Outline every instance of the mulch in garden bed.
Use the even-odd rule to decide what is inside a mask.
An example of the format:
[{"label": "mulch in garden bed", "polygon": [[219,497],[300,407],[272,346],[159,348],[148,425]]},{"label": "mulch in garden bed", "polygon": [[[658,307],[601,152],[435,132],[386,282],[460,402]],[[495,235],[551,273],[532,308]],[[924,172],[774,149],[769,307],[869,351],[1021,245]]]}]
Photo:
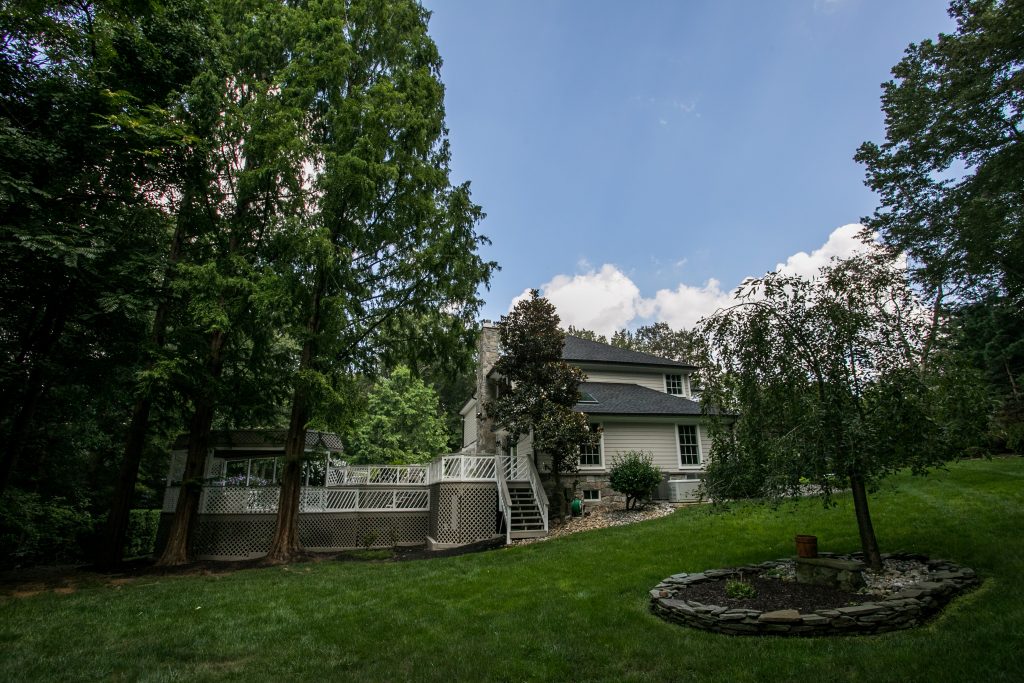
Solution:
[{"label": "mulch in garden bed", "polygon": [[740,599],[731,598],[726,593],[726,584],[729,578],[710,580],[688,585],[677,594],[677,598],[709,605],[739,609],[766,611],[794,609],[807,613],[820,609],[832,609],[865,602],[867,596],[837,589],[827,586],[804,584],[761,575],[744,575],[743,581],[753,586],[756,591],[756,597]]}]

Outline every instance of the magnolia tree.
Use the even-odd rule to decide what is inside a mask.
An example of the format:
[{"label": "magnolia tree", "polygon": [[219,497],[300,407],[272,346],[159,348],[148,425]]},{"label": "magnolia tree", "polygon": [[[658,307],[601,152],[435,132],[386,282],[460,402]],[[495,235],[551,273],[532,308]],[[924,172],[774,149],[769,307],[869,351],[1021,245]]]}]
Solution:
[{"label": "magnolia tree", "polygon": [[503,351],[494,368],[505,384],[505,388],[487,409],[506,430],[514,443],[522,435],[533,433],[534,451],[551,457],[551,471],[554,478],[554,509],[559,517],[564,516],[566,499],[560,476],[578,471],[580,445],[595,439],[589,429],[586,415],[573,409],[579,398],[579,384],[586,379],[584,372],[561,360],[565,334],[559,329],[559,319],[552,304],[533,290],[528,298],[521,300],[497,325]]},{"label": "magnolia tree", "polygon": [[862,255],[826,266],[813,280],[774,272],[743,285],[737,295],[739,303],[701,322],[700,329],[709,348],[716,350],[703,393],[704,406],[717,406],[722,414],[740,415],[734,422],[709,414],[713,447],[705,481],[706,492],[716,499],[744,496],[777,497],[800,494],[809,482],[818,488],[828,503],[834,490],[851,488],[864,558],[875,569],[882,564],[869,510],[868,492],[880,479],[905,467],[918,474],[957,456],[976,441],[984,425],[987,406],[972,374],[937,354],[934,337],[942,332],[907,281],[905,270],[883,250],[873,247]]}]

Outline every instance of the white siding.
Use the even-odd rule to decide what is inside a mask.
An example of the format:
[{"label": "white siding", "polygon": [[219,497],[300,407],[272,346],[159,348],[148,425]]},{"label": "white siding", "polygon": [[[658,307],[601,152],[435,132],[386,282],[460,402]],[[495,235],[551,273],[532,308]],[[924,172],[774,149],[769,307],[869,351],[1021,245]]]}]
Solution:
[{"label": "white siding", "polygon": [[467,447],[476,442],[477,438],[477,421],[475,411],[463,416],[463,447]]},{"label": "white siding", "polygon": [[666,423],[655,424],[610,422],[604,424],[604,442],[605,468],[611,467],[614,455],[632,450],[646,451],[652,454],[654,464],[661,470],[678,470],[678,459],[674,424]]},{"label": "white siding", "polygon": [[[654,464],[663,471],[668,472],[691,471],[697,468],[691,466],[683,468],[680,463],[676,430],[676,423],[666,422],[651,423],[631,422],[604,422],[603,427],[604,448],[603,453],[605,470],[611,466],[613,457],[617,454],[632,450],[644,451],[651,454]],[[702,463],[706,463],[710,449],[710,442],[705,428],[697,424],[700,451]],[[692,420],[683,424],[696,424]]]},{"label": "white siding", "polygon": [[664,373],[647,373],[632,371],[591,371],[585,370],[589,381],[599,382],[635,384],[661,392],[665,392],[664,379]]},{"label": "white siding", "polygon": [[531,432],[521,437],[517,444],[517,451],[521,454],[533,454],[533,434]]}]

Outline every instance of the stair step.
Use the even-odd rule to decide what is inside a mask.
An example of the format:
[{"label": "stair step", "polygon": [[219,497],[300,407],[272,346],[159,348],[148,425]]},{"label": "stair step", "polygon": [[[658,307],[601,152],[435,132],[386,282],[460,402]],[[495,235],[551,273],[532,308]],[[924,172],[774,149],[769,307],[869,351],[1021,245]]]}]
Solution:
[{"label": "stair step", "polygon": [[510,537],[514,539],[531,538],[537,538],[546,536],[548,533],[542,530],[516,531],[510,532]]}]

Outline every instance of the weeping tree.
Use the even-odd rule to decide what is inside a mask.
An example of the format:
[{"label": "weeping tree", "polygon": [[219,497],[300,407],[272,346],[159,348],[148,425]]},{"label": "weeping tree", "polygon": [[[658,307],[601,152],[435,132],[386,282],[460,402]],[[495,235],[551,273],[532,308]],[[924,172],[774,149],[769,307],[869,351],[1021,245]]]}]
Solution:
[{"label": "weeping tree", "polygon": [[534,453],[550,456],[554,485],[553,507],[559,518],[564,516],[567,501],[560,476],[577,472],[581,444],[592,443],[596,437],[589,430],[587,416],[573,409],[579,399],[579,384],[587,378],[580,369],[570,365],[562,359],[565,334],[559,327],[559,318],[553,305],[533,289],[529,297],[519,301],[508,315],[502,317],[497,326],[503,351],[493,367],[505,386],[498,396],[486,409],[507,432],[512,443],[517,442],[521,435],[533,434]]},{"label": "weeping tree", "polygon": [[478,249],[485,241],[474,229],[484,214],[471,200],[468,184],[452,185],[438,50],[427,34],[428,11],[412,1],[356,0],[344,2],[292,6],[283,33],[292,40],[286,77],[280,80],[281,95],[303,103],[303,167],[309,171],[303,211],[278,237],[273,268],[282,290],[282,317],[300,347],[295,363],[277,524],[267,562],[286,562],[301,551],[297,522],[306,430],[312,424],[329,424],[333,413],[343,408],[345,379],[358,369],[373,366],[393,333],[391,322],[401,319],[419,319],[421,326],[411,331],[421,347],[445,350],[437,340],[452,340],[452,321],[469,328],[480,304],[476,288],[487,283],[494,265],[479,258]]},{"label": "weeping tree", "polygon": [[884,477],[906,467],[919,475],[963,453],[979,441],[989,407],[974,374],[943,355],[931,337],[942,332],[932,324],[932,313],[907,282],[906,270],[883,250],[875,248],[859,256],[824,267],[817,278],[809,279],[776,273],[746,283],[738,290],[739,303],[701,322],[700,330],[714,357],[702,398],[704,406],[717,406],[721,414],[739,414],[735,422],[709,413],[713,446],[704,486],[714,499],[742,496],[799,496],[809,483],[818,487],[827,505],[835,491],[850,487],[862,549],[870,567],[881,568],[880,552],[869,510],[868,492]]}]

